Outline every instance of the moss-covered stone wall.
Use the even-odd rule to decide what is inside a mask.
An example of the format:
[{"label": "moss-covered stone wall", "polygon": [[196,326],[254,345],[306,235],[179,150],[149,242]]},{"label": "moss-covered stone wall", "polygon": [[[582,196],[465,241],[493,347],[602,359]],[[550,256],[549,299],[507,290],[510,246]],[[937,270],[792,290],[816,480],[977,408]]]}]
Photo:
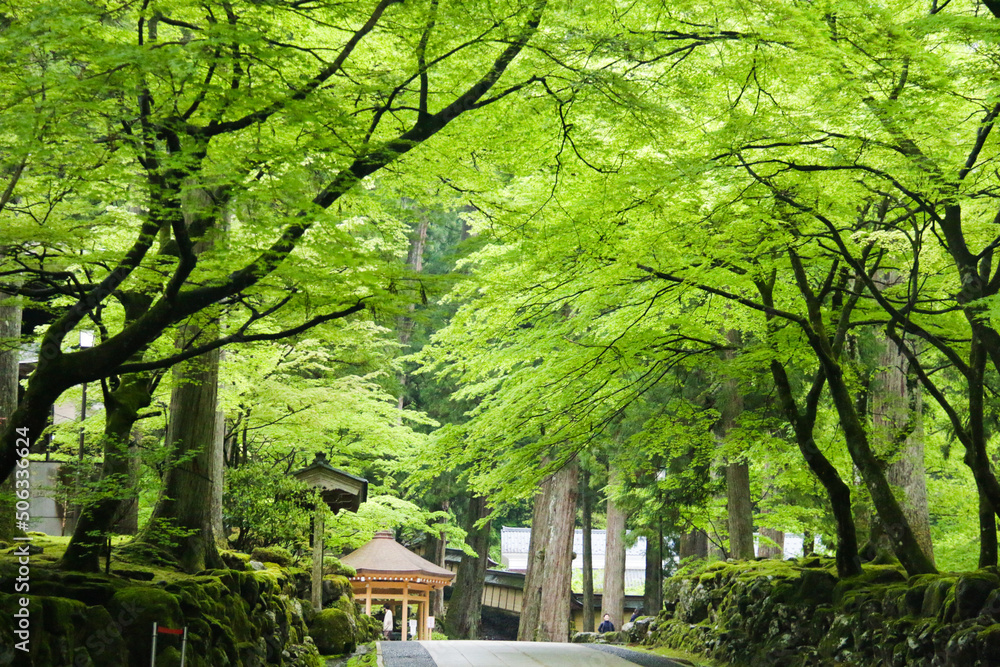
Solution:
[{"label": "moss-covered stone wall", "polygon": [[968,667],[1000,665],[1000,579],[995,567],[968,573],[910,576],[894,565],[866,565],[862,576],[838,580],[832,559],[808,558],[795,561],[756,561],[741,563],[714,563],[694,573],[675,577],[664,583],[666,608],[651,626],[645,642],[704,654],[736,666],[880,665],[906,667]]},{"label": "moss-covered stone wall", "polygon": [[[34,667],[147,667],[150,663],[153,621],[168,628],[188,627],[187,667],[319,667],[324,664],[310,635],[308,624],[315,616],[308,602],[300,598],[304,575],[272,565],[260,571],[211,570],[194,577],[174,577],[171,581],[142,582],[120,577],[61,572],[43,567],[32,571],[29,601],[31,654],[12,649],[18,639],[13,636],[12,614],[18,609],[20,595],[13,595],[11,571],[0,562],[0,616],[7,621],[0,621],[0,665],[30,665]],[[349,617],[350,638],[339,637],[341,647],[350,648],[373,637],[375,622],[360,618],[348,587],[336,581],[338,613]],[[180,638],[161,634],[157,647],[157,667],[175,667],[180,664]]]}]

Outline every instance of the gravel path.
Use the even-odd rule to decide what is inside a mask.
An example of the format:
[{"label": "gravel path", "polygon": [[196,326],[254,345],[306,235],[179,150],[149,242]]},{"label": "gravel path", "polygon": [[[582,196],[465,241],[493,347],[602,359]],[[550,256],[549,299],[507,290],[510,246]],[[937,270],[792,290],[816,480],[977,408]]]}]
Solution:
[{"label": "gravel path", "polygon": [[390,641],[388,642],[379,642],[384,662],[386,667],[436,667],[436,664],[426,649],[416,641],[399,642]]}]

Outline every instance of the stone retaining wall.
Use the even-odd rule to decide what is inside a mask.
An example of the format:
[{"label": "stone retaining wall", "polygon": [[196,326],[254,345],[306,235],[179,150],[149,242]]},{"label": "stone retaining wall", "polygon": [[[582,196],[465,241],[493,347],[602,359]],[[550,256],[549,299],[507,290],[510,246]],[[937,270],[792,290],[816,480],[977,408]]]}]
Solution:
[{"label": "stone retaining wall", "polygon": [[794,561],[754,561],[743,563],[714,563],[695,573],[675,577],[665,582],[666,609],[649,628],[646,643],[673,647],[713,657],[736,666],[883,665],[897,667],[968,667],[1000,665],[1000,578],[995,567],[973,572],[908,577],[896,565],[866,565],[861,576],[839,581],[831,559],[807,558]]},{"label": "stone retaining wall", "polygon": [[[324,664],[306,626],[314,615],[307,601],[299,599],[302,578],[272,565],[259,571],[210,570],[193,577],[179,577],[170,582],[147,583],[116,577],[62,572],[43,568],[33,569],[29,599],[30,623],[30,656],[12,648],[19,639],[13,636],[12,614],[17,610],[20,594],[14,596],[10,571],[3,562],[0,573],[0,665],[30,665],[34,667],[147,667],[150,663],[153,622],[172,628],[188,627],[186,667],[319,667]],[[334,638],[337,646],[353,648],[354,643],[368,640],[375,626],[355,611],[349,583],[342,577],[333,577],[330,586],[338,593],[331,616],[353,636],[347,637],[340,631]],[[176,667],[180,661],[180,639],[165,635],[158,641],[157,667]]]}]

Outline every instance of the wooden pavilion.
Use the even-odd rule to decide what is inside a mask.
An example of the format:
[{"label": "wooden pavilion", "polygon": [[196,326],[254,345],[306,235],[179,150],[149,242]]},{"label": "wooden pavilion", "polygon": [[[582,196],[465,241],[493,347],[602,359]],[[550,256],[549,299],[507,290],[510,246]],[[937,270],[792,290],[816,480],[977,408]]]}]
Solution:
[{"label": "wooden pavilion", "polygon": [[401,639],[406,642],[408,627],[408,606],[415,603],[418,607],[417,639],[429,639],[428,614],[429,591],[442,589],[454,579],[455,573],[424,559],[396,542],[392,531],[385,530],[376,532],[372,540],[350,554],[341,558],[341,562],[354,568],[357,573],[351,580],[355,598],[364,601],[366,614],[371,615],[372,603],[392,604],[397,602],[402,608],[400,618],[402,626]]}]

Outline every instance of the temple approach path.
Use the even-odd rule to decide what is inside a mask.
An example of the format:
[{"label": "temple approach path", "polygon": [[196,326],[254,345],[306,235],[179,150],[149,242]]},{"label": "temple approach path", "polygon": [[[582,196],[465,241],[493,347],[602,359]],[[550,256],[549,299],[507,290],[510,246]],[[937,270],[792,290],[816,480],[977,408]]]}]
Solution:
[{"label": "temple approach path", "polygon": [[636,652],[616,646],[585,644],[534,642],[462,641],[440,641],[379,642],[380,667],[633,667],[637,665],[644,667],[684,667],[679,663],[663,657]]}]

